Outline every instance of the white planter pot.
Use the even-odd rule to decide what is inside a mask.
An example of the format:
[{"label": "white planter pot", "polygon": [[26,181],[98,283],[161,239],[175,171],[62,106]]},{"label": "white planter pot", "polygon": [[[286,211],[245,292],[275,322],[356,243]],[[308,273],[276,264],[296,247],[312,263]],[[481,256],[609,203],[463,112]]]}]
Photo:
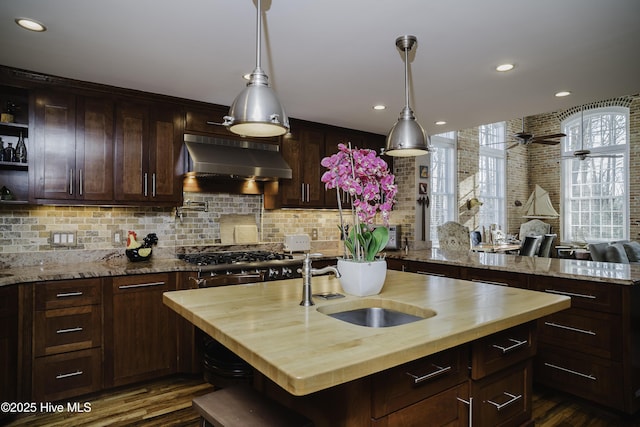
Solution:
[{"label": "white planter pot", "polygon": [[356,296],[367,296],[379,294],[385,282],[387,267],[386,260],[378,260],[370,262],[356,262],[352,260],[339,259],[337,263],[337,268],[341,276],[339,279],[341,285],[345,293]]}]

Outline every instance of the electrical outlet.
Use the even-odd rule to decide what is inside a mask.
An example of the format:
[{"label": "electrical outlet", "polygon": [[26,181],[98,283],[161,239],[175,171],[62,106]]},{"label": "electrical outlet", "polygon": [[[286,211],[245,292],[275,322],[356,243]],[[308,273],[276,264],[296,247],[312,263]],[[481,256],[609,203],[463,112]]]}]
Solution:
[{"label": "electrical outlet", "polygon": [[70,247],[77,246],[77,237],[76,232],[58,231],[51,231],[50,244],[52,246],[65,246]]},{"label": "electrical outlet", "polygon": [[114,230],[113,232],[112,239],[112,243],[117,246],[119,246],[123,245],[123,234],[122,230]]},{"label": "electrical outlet", "polygon": [[311,236],[312,240],[317,240],[318,238],[318,230],[317,228],[313,228],[311,232]]}]

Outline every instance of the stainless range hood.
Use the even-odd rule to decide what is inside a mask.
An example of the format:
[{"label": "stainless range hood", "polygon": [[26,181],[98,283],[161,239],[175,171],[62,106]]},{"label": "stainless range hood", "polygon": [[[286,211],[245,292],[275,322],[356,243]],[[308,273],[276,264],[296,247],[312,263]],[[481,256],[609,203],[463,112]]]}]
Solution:
[{"label": "stainless range hood", "polygon": [[189,134],[184,134],[184,142],[188,152],[187,165],[187,174],[198,176],[221,176],[242,179],[254,179],[260,181],[274,181],[281,178],[292,179],[292,170],[280,154],[278,145],[240,140],[218,138]]}]

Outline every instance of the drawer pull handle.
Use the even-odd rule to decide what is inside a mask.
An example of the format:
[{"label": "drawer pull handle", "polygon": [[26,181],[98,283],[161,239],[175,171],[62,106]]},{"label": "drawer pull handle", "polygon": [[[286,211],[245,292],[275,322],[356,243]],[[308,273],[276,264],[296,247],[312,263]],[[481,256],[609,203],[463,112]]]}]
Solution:
[{"label": "drawer pull handle", "polygon": [[58,293],[56,295],[57,298],[71,297],[78,296],[82,296],[83,294],[83,292],[82,291],[78,291],[76,292]]},{"label": "drawer pull handle", "polygon": [[560,291],[552,289],[545,289],[545,292],[563,295],[568,296],[583,298],[592,299],[596,299],[597,297],[592,295],[575,293],[570,292]]},{"label": "drawer pull handle", "polygon": [[58,374],[56,377],[56,379],[62,379],[76,376],[84,374],[83,373],[83,371],[78,370],[78,371],[70,373],[64,374]]},{"label": "drawer pull handle", "polygon": [[510,346],[506,347],[495,344],[493,344],[493,347],[502,351],[502,355],[515,350],[528,344],[528,340],[524,340],[520,341],[515,339],[510,338],[509,341],[513,342],[514,344]]},{"label": "drawer pull handle", "polygon": [[150,287],[161,286],[165,285],[165,282],[153,282],[151,283],[136,284],[128,285],[121,285],[120,284],[119,289],[126,289],[137,288]]},{"label": "drawer pull handle", "polygon": [[507,396],[511,398],[511,399],[501,404],[499,404],[490,400],[485,401],[490,404],[495,406],[496,410],[499,411],[508,406],[521,399],[523,395],[517,395],[517,396],[506,392],[502,392]]},{"label": "drawer pull handle", "polygon": [[437,370],[428,374],[421,376],[417,375],[407,372],[406,374],[414,379],[414,386],[420,383],[434,378],[442,375],[452,370],[451,366],[442,367],[434,364],[431,365],[438,369]]},{"label": "drawer pull handle", "polygon": [[545,366],[559,370],[579,376],[585,378],[596,381],[598,379],[592,375],[586,374],[573,370],[545,362]]},{"label": "drawer pull handle", "polygon": [[483,283],[493,285],[503,286],[504,287],[508,287],[509,285],[508,283],[491,281],[476,279],[472,279],[472,282]]},{"label": "drawer pull handle", "polygon": [[545,322],[544,324],[548,326],[549,326],[581,333],[595,336],[597,334],[594,332],[589,330],[585,330],[568,326],[559,324],[552,322]]},{"label": "drawer pull handle", "polygon": [[445,274],[429,272],[425,271],[416,271],[417,274],[428,275],[430,275],[440,277],[446,277]]},{"label": "drawer pull handle", "polygon": [[79,332],[83,330],[83,328],[81,327],[76,327],[72,328],[62,329],[56,331],[57,334],[70,333],[75,332]]}]

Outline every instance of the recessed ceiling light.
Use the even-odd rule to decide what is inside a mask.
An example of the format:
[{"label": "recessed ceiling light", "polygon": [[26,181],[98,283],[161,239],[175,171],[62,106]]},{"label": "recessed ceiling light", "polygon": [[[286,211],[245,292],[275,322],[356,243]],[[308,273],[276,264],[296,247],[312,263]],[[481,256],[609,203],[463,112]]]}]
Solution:
[{"label": "recessed ceiling light", "polygon": [[381,104],[377,104],[379,105],[374,105],[373,108],[375,110],[385,110],[386,108],[386,106]]},{"label": "recessed ceiling light", "polygon": [[560,91],[555,94],[556,97],[565,97],[570,95],[572,93],[569,91]]},{"label": "recessed ceiling light", "polygon": [[42,32],[46,31],[46,27],[41,23],[32,19],[28,18],[16,18],[15,20],[16,24],[25,29],[36,32]]},{"label": "recessed ceiling light", "polygon": [[501,72],[506,72],[514,69],[515,67],[515,65],[513,64],[508,63],[499,65],[496,67],[496,71]]},{"label": "recessed ceiling light", "polygon": [[444,121],[440,120],[441,121],[437,121],[436,120],[435,125],[444,125],[448,122]]}]

